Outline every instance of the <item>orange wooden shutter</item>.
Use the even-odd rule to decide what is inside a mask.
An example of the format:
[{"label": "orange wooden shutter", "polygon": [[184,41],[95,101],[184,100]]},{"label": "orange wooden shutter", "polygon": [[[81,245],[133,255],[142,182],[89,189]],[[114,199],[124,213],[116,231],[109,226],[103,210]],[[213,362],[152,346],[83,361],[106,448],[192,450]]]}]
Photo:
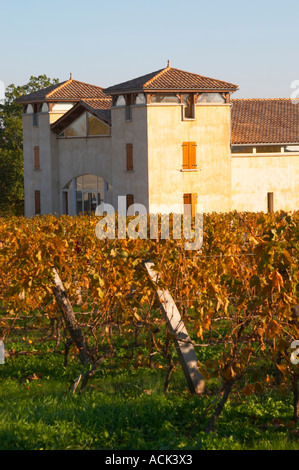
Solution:
[{"label": "orange wooden shutter", "polygon": [[182,144],[183,150],[183,163],[182,168],[185,169],[195,169],[197,168],[196,159],[196,142],[185,142]]},{"label": "orange wooden shutter", "polygon": [[133,145],[131,144],[127,144],[126,147],[126,166],[127,171],[133,171]]},{"label": "orange wooden shutter", "polygon": [[184,142],[182,145],[183,151],[183,161],[182,168],[184,169],[188,169],[189,167],[189,147],[188,142]]},{"label": "orange wooden shutter", "polygon": [[41,213],[40,196],[40,192],[41,191],[37,190],[35,192],[35,214],[39,214]]},{"label": "orange wooden shutter", "polygon": [[191,204],[191,194],[187,193],[185,194],[184,195],[184,204]]},{"label": "orange wooden shutter", "polygon": [[189,145],[189,168],[191,169],[195,169],[197,168],[196,159],[196,142],[190,142]]},{"label": "orange wooden shutter", "polygon": [[191,216],[194,217],[196,212],[197,199],[198,197],[197,193],[193,193],[189,196],[191,196]]},{"label": "orange wooden shutter", "polygon": [[34,169],[40,169],[40,163],[39,152],[39,148],[40,147],[36,146],[34,148]]}]

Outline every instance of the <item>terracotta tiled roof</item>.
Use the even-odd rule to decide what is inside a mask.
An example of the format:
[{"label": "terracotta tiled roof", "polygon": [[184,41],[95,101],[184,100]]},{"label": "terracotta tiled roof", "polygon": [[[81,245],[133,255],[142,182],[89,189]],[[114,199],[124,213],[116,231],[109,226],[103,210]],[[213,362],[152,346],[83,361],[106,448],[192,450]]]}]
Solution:
[{"label": "terracotta tiled roof", "polygon": [[16,100],[19,103],[28,103],[46,101],[77,101],[83,98],[95,98],[108,99],[107,95],[103,92],[103,88],[96,86],[84,83],[76,80],[71,79],[55,85],[52,85],[48,87],[43,89],[21,97]]},{"label": "terracotta tiled roof", "polygon": [[165,68],[120,84],[109,87],[104,90],[106,94],[117,94],[130,91],[168,91],[172,90],[191,91],[204,91],[211,90],[236,91],[238,87],[231,83],[226,82],[179,70],[168,66]]},{"label": "terracotta tiled roof", "polygon": [[259,144],[292,143],[299,143],[299,101],[296,105],[289,99],[233,99],[232,104],[232,144]]},{"label": "terracotta tiled roof", "polygon": [[111,109],[112,101],[110,97],[106,97],[106,99],[86,99],[80,100],[80,103],[89,111],[94,114],[101,120],[111,125]]}]

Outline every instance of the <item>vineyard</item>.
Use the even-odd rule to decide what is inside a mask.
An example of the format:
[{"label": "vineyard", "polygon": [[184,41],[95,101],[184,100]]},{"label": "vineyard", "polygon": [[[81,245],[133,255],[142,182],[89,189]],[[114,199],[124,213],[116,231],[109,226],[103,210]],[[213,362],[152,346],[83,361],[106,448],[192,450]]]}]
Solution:
[{"label": "vineyard", "polygon": [[[0,234],[0,337],[4,342],[7,350],[6,365],[20,357],[43,356],[41,344],[49,344],[51,355],[62,357],[61,370],[66,370],[71,362],[77,362],[79,374],[73,377],[69,393],[83,397],[100,373],[112,374],[114,370],[133,370],[137,375],[146,369],[164,374],[164,396],[170,396],[175,377],[182,370],[175,345],[177,338],[161,314],[157,288],[169,290],[187,329],[198,358],[198,368],[205,381],[204,394],[192,398],[202,402],[204,411],[197,421],[201,431],[208,434],[217,429],[217,422],[231,397],[238,396],[245,400],[253,396],[257,397],[277,391],[291,398],[292,408],[288,421],[295,436],[297,432],[296,424],[299,419],[299,371],[292,343],[299,339],[299,284],[298,265],[299,243],[299,213],[233,213],[223,214],[205,214],[203,222],[203,244],[199,251],[185,251],[184,240],[172,239],[132,239],[99,240],[94,233],[98,217],[41,216],[30,219],[13,217],[1,219]],[[150,277],[143,263],[150,259],[159,278],[158,286]]]}]

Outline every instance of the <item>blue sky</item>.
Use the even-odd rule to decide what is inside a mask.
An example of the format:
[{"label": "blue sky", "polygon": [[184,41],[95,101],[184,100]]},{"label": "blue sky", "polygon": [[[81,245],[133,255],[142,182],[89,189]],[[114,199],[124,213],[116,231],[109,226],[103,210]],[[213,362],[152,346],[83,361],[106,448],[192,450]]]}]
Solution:
[{"label": "blue sky", "polygon": [[0,0],[0,79],[6,86],[12,83],[19,85],[27,83],[31,75],[45,74],[52,78],[58,78],[62,81],[68,79],[71,71],[75,79],[105,87],[163,68],[169,58],[171,66],[191,72],[236,83],[240,90],[233,97],[289,97],[291,93],[291,82],[299,79],[299,0],[189,0],[113,1],[91,0],[52,0],[48,2],[40,0]]}]

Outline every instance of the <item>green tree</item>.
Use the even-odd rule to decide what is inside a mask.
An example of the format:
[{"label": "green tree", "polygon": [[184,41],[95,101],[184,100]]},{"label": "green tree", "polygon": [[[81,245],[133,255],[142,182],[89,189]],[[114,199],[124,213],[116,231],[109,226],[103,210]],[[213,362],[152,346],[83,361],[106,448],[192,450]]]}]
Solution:
[{"label": "green tree", "polygon": [[6,90],[4,102],[0,104],[0,215],[22,215],[24,211],[23,167],[23,145],[22,122],[22,106],[14,101],[19,97],[36,91],[58,83],[58,79],[51,79],[45,75],[40,75],[36,77],[31,76],[29,82],[22,86],[9,85]]}]

